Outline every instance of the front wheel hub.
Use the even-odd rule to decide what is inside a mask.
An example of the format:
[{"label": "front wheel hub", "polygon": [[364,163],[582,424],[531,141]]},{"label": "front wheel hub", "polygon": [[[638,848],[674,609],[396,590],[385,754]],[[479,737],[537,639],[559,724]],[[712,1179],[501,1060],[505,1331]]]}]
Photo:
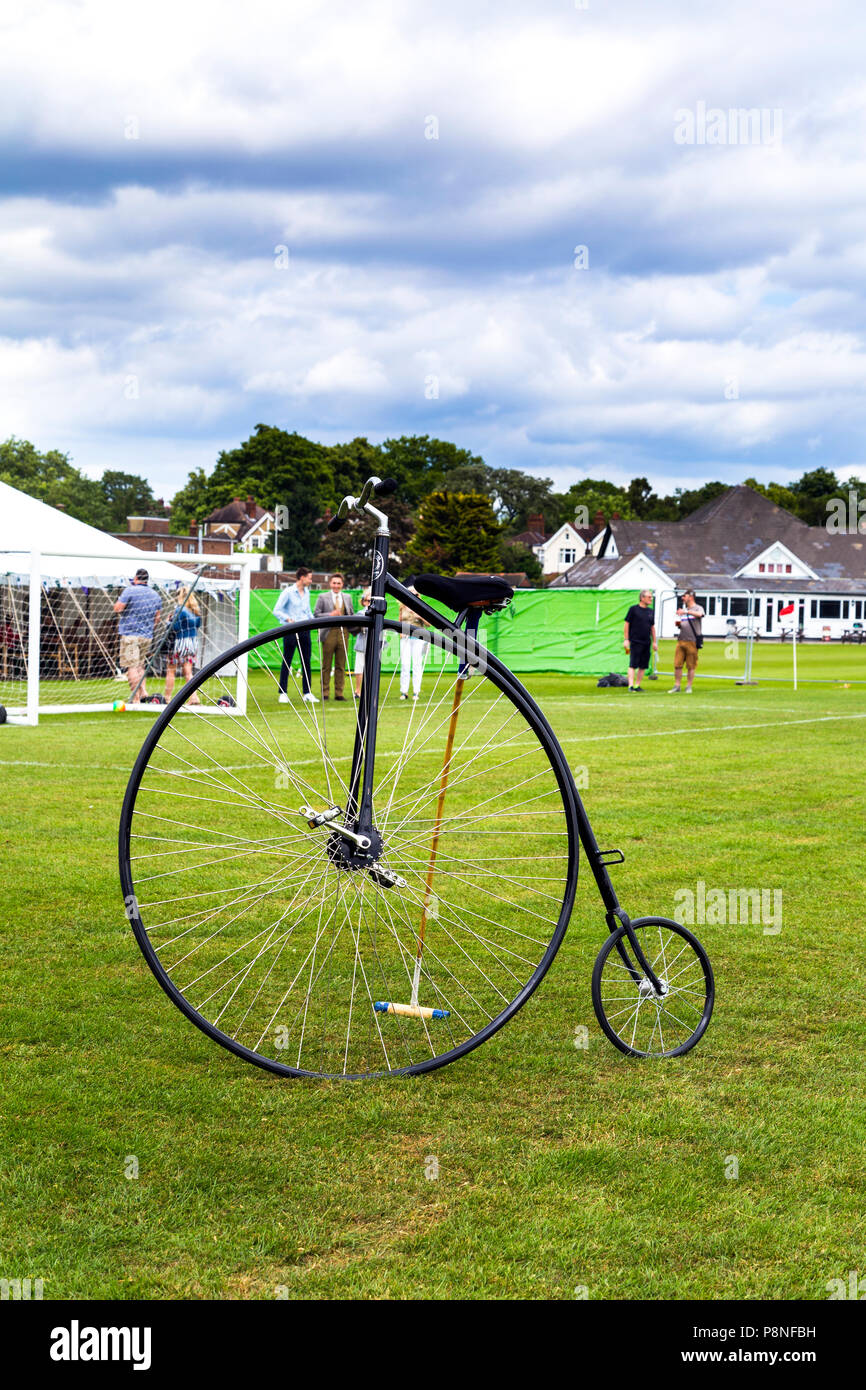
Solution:
[{"label": "front wheel hub", "polygon": [[638,987],[639,995],[645,998],[653,998],[657,1000],[663,999],[670,992],[670,988],[666,981],[659,979],[660,991],[657,992],[648,978],[644,977],[641,981]]},{"label": "front wheel hub", "polygon": [[361,847],[335,830],[330,833],[326,845],[327,856],[338,868],[348,871],[369,870],[376,864],[382,854],[383,842],[381,835],[374,828],[364,833],[369,840],[369,846]]}]

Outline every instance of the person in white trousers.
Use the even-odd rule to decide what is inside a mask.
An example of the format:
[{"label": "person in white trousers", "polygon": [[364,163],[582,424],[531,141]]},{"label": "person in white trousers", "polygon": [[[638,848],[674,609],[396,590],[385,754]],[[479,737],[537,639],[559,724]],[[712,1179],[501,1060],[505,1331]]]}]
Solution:
[{"label": "person in white trousers", "polygon": [[[400,700],[407,700],[411,678],[413,692],[413,700],[417,700],[420,693],[423,672],[429,645],[425,638],[404,632],[401,636],[400,645],[401,670],[400,675]],[[414,629],[429,626],[406,605],[400,604],[398,616],[400,623],[410,625]]]}]

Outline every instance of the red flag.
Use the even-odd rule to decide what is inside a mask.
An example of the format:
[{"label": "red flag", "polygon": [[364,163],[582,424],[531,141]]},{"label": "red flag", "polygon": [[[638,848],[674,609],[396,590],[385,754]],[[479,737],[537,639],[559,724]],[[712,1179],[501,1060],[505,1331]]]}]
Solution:
[{"label": "red flag", "polygon": [[795,607],[793,600],[785,606],[779,609],[779,617],[792,615]]}]

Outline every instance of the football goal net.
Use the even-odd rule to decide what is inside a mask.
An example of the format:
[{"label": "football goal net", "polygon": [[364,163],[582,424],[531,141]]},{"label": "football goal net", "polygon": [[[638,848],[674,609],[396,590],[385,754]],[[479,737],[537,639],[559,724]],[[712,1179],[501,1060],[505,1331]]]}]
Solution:
[{"label": "football goal net", "polygon": [[[0,551],[0,702],[10,722],[37,723],[42,714],[119,710],[155,712],[169,672],[176,691],[191,668],[195,670],[249,634],[250,566],[259,562],[259,556],[194,554],[178,564],[155,552],[134,552],[131,558],[110,554],[45,554],[35,551]],[[243,712],[246,704],[246,657],[227,675],[226,712]],[[137,590],[129,602],[133,576],[140,567],[148,572],[143,622],[136,622],[132,612],[140,607]],[[122,611],[114,608],[125,593],[128,599]]]}]

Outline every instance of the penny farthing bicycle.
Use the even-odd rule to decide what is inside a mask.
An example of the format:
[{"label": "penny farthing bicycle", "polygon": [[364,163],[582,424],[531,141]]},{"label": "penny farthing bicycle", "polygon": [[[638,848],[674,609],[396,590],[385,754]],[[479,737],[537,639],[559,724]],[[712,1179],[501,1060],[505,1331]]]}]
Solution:
[{"label": "penny farthing bicycle", "polygon": [[[479,618],[508,604],[513,592],[501,578],[418,575],[411,592],[388,573],[388,519],[370,500],[394,492],[396,483],[371,478],[358,498],[346,497],[329,526],[335,531],[355,508],[377,519],[370,604],[362,614],[305,620],[251,637],[209,663],[184,686],[157,720],[139,753],[125,796],[120,825],[120,873],[127,912],[146,961],[171,1001],[208,1036],[246,1060],[285,1076],[340,1077],[423,1073],[455,1060],[485,1042],[519,1010],[543,979],[560,945],[573,907],[581,844],[601,896],[609,933],[595,962],[591,996],[601,1027],[615,1047],[634,1057],[675,1057],[695,1046],[709,1023],[714,997],[713,973],[704,948],[686,928],[662,917],[629,918],[619,903],[607,869],[622,853],[600,851],[564,755],[541,709],[506,666],[476,641]],[[278,699],[283,641],[307,630],[314,644],[336,629],[345,652],[360,635],[366,639],[360,694],[348,678],[343,702],[305,700],[293,674],[287,701]],[[399,624],[385,617],[388,594],[412,609],[418,622]],[[440,600],[457,615],[451,621],[423,601]],[[408,678],[426,664],[418,699]]]}]

